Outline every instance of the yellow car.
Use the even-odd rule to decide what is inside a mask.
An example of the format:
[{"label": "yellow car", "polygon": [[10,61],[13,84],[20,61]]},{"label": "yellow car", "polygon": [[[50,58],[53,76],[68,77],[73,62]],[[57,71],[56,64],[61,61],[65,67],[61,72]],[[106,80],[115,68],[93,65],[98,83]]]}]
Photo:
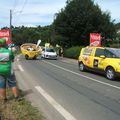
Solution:
[{"label": "yellow car", "polygon": [[116,76],[120,76],[120,49],[115,48],[99,47],[93,47],[87,46],[89,47],[82,48],[78,61],[79,69],[80,71],[84,71],[88,69],[93,70],[97,72],[101,72],[104,73],[109,80],[114,80]]}]

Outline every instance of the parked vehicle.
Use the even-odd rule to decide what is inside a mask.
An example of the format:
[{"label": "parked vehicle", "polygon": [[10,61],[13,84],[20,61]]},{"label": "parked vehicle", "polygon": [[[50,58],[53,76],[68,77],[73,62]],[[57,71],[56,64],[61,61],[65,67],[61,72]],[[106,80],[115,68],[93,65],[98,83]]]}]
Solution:
[{"label": "parked vehicle", "polygon": [[91,47],[87,46],[89,47],[82,48],[78,61],[79,69],[80,71],[84,71],[88,69],[91,70],[93,70],[97,72],[101,72],[105,74],[108,79],[113,80],[116,78],[114,77],[120,76],[120,49],[115,48],[99,47]]},{"label": "parked vehicle", "polygon": [[27,59],[35,59],[40,55],[42,50],[40,46],[38,46],[35,44],[30,43],[26,43],[22,45],[21,45],[20,49],[21,48],[22,55]]},{"label": "parked vehicle", "polygon": [[53,59],[57,59],[57,54],[53,47],[44,47],[41,53],[41,57],[44,58]]}]

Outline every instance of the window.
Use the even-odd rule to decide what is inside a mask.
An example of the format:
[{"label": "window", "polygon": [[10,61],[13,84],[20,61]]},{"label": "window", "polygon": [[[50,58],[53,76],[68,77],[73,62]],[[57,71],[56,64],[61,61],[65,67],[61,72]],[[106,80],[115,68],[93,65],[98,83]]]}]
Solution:
[{"label": "window", "polygon": [[110,51],[109,50],[105,50],[105,54],[107,58],[116,58],[116,55]]},{"label": "window", "polygon": [[51,48],[47,48],[46,51],[47,52],[55,52],[55,50]]},{"label": "window", "polygon": [[100,57],[101,55],[105,55],[104,49],[97,48],[96,50],[95,57]]},{"label": "window", "polygon": [[111,58],[120,58],[120,49],[110,48],[108,50],[108,47],[105,51],[106,57]]},{"label": "window", "polygon": [[92,48],[85,48],[83,54],[84,55],[89,55],[90,56],[92,52]]}]

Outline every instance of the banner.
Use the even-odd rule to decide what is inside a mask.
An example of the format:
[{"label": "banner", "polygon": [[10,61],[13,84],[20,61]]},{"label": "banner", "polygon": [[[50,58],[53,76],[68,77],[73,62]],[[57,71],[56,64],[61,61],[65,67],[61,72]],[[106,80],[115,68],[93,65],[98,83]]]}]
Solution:
[{"label": "banner", "polygon": [[90,33],[90,46],[94,46],[101,47],[101,35],[98,33]]},{"label": "banner", "polygon": [[11,43],[10,38],[10,34],[9,30],[0,30],[0,39],[3,38],[5,38],[7,42],[7,44],[10,44]]}]

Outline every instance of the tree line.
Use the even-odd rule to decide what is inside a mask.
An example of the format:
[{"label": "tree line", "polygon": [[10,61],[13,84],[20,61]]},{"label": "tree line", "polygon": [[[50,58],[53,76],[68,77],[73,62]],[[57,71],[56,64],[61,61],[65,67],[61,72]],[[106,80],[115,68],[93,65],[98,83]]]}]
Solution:
[{"label": "tree line", "polygon": [[12,36],[12,40],[15,44],[20,45],[24,43],[32,42],[33,43],[37,43],[37,42],[40,38],[42,41],[41,45],[43,45],[47,42],[49,42],[54,45],[58,44],[64,47],[80,46],[84,46],[89,45],[89,39],[90,33],[100,33],[102,37],[103,44],[106,44],[106,41],[104,40],[109,39],[114,40],[117,34],[118,27],[120,23],[119,23],[116,25],[111,19],[110,13],[108,11],[104,12],[100,9],[99,5],[94,3],[94,0],[67,0],[66,2],[66,6],[59,11],[59,12],[55,14],[55,18],[52,24],[44,27],[39,26],[32,28],[34,27],[23,27],[25,26],[20,27],[16,27],[12,26],[12,32],[11,30]]}]

